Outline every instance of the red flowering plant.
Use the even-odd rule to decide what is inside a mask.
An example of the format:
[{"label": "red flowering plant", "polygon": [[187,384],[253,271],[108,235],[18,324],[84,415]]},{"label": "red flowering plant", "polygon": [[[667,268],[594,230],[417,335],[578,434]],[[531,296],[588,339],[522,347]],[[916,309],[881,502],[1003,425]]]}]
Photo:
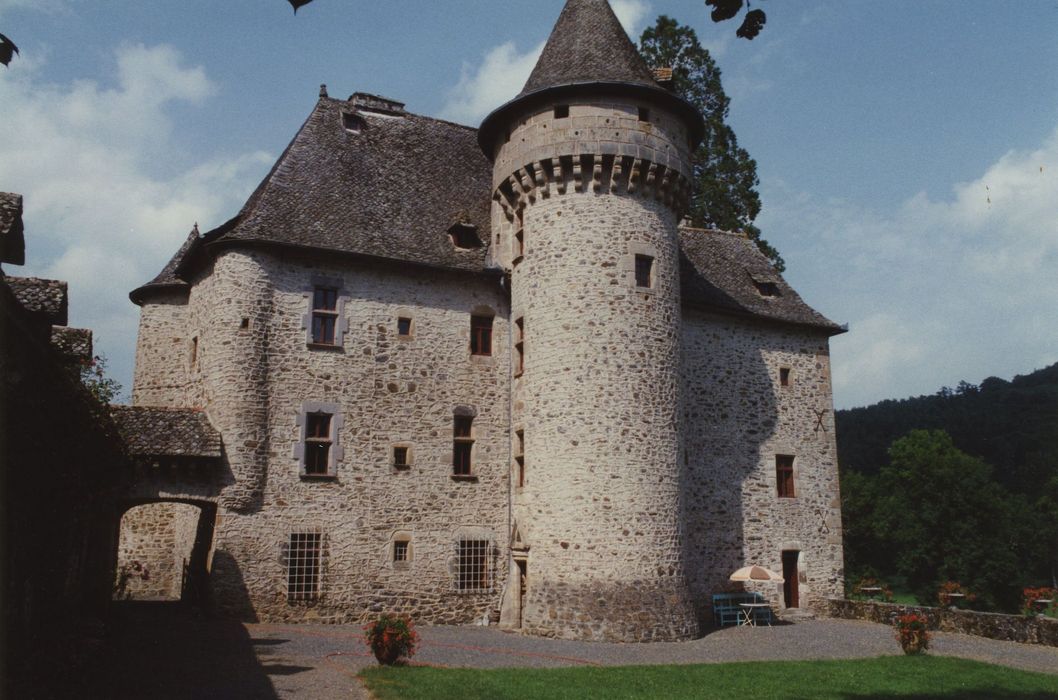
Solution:
[{"label": "red flowering plant", "polygon": [[418,634],[414,629],[410,618],[387,614],[383,614],[375,621],[364,626],[365,639],[379,663],[383,665],[395,665],[399,660],[411,657],[414,653],[419,640]]},{"label": "red flowering plant", "polygon": [[895,635],[905,654],[912,655],[919,654],[928,649],[930,638],[928,627],[928,620],[923,614],[911,613],[897,618],[895,624]]},{"label": "red flowering plant", "polygon": [[1023,590],[1022,614],[1033,615],[1041,614],[1053,617],[1058,617],[1058,589],[1047,587],[1036,588],[1028,587]]},{"label": "red flowering plant", "polygon": [[976,599],[976,595],[965,589],[960,583],[953,581],[948,581],[943,583],[938,591],[938,600],[941,606],[948,607],[948,606],[957,608],[963,605],[971,603]]},{"label": "red flowering plant", "polygon": [[893,602],[893,594],[892,590],[873,577],[863,577],[853,586],[852,598],[861,600],[865,600],[879,598],[887,602]]}]

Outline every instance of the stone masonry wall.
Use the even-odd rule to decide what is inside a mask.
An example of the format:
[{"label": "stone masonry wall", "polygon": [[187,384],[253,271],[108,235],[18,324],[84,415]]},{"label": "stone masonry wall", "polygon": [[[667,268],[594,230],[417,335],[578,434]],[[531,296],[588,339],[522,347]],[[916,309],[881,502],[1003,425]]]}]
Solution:
[{"label": "stone masonry wall", "polygon": [[[704,620],[712,594],[730,589],[729,573],[749,563],[758,564],[782,573],[782,550],[798,550],[800,607],[824,609],[827,597],[843,594],[840,505],[827,338],[816,332],[741,322],[685,308],[683,347],[687,474],[683,489],[688,567],[694,599]],[[777,497],[775,454],[794,455],[794,498]],[[784,608],[782,584],[754,585],[779,609]],[[789,387],[781,387],[779,373],[782,366],[790,369]]]},{"label": "stone masonry wall", "polygon": [[[676,230],[678,215],[668,194],[622,175],[621,147],[643,143],[653,158],[666,158],[682,169],[687,132],[670,116],[654,108],[651,121],[638,121],[636,104],[598,103],[570,105],[570,117],[555,119],[551,105],[518,124],[497,157],[495,182],[502,186],[511,170],[534,160],[542,178],[527,179],[523,170],[500,196],[497,208],[509,207],[497,221],[509,236],[521,226],[525,256],[512,259],[512,319],[523,318],[525,355],[524,374],[516,379],[513,430],[524,430],[526,480],[515,496],[515,521],[528,546],[527,592],[521,607],[521,627],[530,633],[570,638],[640,641],[691,638],[698,630],[685,583],[679,514],[681,457],[679,268]],[[651,286],[635,286],[635,255],[653,258]]]},{"label": "stone masonry wall", "polygon": [[186,294],[177,292],[154,292],[141,307],[131,402],[135,405],[180,408],[189,407],[187,394],[192,356],[191,337],[187,331],[188,308]]},{"label": "stone masonry wall", "polygon": [[122,518],[118,551],[118,569],[129,567],[135,561],[147,567],[150,576],[145,580],[137,574],[129,578],[126,589],[127,597],[136,600],[177,600],[181,598],[184,563],[190,559],[201,510],[196,506],[179,503],[151,503],[130,508]]},{"label": "stone masonry wall", "polygon": [[[468,623],[495,611],[506,576],[508,476],[508,310],[497,278],[450,278],[446,272],[390,266],[321,264],[309,259],[284,260],[265,253],[228,251],[219,256],[211,273],[197,282],[191,296],[191,326],[205,329],[200,342],[200,394],[212,422],[222,433],[234,481],[262,477],[260,499],[246,508],[221,507],[211,568],[214,597],[221,609],[253,619],[358,621],[384,610],[410,613],[421,622]],[[308,402],[334,408],[339,419],[333,477],[303,476],[295,448],[303,441],[298,419]],[[324,543],[323,574],[319,601],[287,602],[287,559],[290,534],[320,532]],[[309,347],[303,319],[308,313],[313,285],[322,282],[339,288],[346,328],[340,348]],[[456,558],[459,536],[492,541],[493,586],[482,592],[456,591]],[[452,477],[453,417],[456,410],[473,413],[473,479]],[[248,439],[238,416],[255,416],[266,415],[264,473],[252,474],[235,464],[231,451],[262,438],[255,434]],[[472,357],[469,350],[470,314],[495,313],[492,356]],[[402,470],[393,466],[393,445],[409,446],[411,466]],[[409,540],[410,561],[393,562],[393,540]],[[266,353],[236,372],[227,363],[257,351]],[[412,318],[411,336],[397,336],[397,317]],[[257,380],[248,394],[248,377]]]}]

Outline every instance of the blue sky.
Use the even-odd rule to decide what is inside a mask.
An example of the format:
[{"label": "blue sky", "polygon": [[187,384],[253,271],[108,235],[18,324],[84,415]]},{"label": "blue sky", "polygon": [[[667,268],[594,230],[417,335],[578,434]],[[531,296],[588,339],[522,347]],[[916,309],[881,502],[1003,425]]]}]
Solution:
[{"label": "blue sky", "polygon": [[[713,25],[701,0],[612,0],[634,37],[661,12],[693,26],[722,69],[735,132],[758,164],[764,208],[757,222],[788,262],[787,278],[813,306],[852,329],[832,342],[836,405],[846,407],[923,393],[992,375],[1006,378],[1058,361],[1058,52],[1058,0],[881,2],[760,0],[769,22],[755,42],[735,39],[733,23]],[[234,215],[311,110],[322,82],[335,97],[363,90],[403,100],[411,111],[476,125],[484,114],[519,90],[562,7],[562,0],[531,3],[317,0],[294,16],[285,0],[193,0],[145,3],[140,0],[0,0],[0,28],[23,52],[0,77],[0,189],[26,196],[27,266],[5,270],[69,280],[72,324],[92,327],[117,379],[130,388],[137,316],[126,292],[155,275],[197,220],[205,231]]]}]

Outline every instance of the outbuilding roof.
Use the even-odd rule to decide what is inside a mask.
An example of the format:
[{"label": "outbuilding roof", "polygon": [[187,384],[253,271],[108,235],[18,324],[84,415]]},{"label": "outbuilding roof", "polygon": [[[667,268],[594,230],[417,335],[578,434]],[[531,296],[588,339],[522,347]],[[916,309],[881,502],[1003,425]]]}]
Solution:
[{"label": "outbuilding roof", "polygon": [[24,264],[25,257],[24,228],[22,217],[23,209],[23,200],[21,195],[13,193],[0,192],[0,262],[5,262],[20,265]]},{"label": "outbuilding roof", "polygon": [[220,458],[222,445],[220,435],[209,422],[204,412],[198,410],[115,405],[110,407],[114,421],[131,455],[145,457],[183,457]]}]

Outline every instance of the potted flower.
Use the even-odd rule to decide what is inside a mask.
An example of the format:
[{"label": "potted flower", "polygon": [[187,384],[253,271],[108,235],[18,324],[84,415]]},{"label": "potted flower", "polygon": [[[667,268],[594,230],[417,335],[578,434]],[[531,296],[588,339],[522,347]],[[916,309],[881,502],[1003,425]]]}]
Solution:
[{"label": "potted flower", "polygon": [[905,654],[911,655],[920,654],[928,648],[930,637],[928,629],[928,620],[923,614],[911,613],[897,618],[895,625],[896,636]]},{"label": "potted flower", "polygon": [[1047,587],[1034,588],[1028,587],[1023,590],[1023,596],[1022,613],[1030,616],[1039,614],[1052,616],[1058,616],[1058,589]]},{"label": "potted flower", "polygon": [[964,588],[960,583],[953,581],[948,581],[943,583],[938,591],[938,601],[942,607],[948,607],[957,608],[962,605],[971,603],[976,599],[975,595]]},{"label": "potted flower", "polygon": [[852,598],[860,600],[875,600],[880,599],[886,602],[892,602],[893,598],[892,590],[873,577],[862,577],[853,588]]},{"label": "potted flower", "polygon": [[418,637],[409,618],[387,614],[383,614],[375,621],[364,626],[365,639],[379,663],[383,665],[393,665],[401,659],[411,657],[414,653],[418,641]]}]

